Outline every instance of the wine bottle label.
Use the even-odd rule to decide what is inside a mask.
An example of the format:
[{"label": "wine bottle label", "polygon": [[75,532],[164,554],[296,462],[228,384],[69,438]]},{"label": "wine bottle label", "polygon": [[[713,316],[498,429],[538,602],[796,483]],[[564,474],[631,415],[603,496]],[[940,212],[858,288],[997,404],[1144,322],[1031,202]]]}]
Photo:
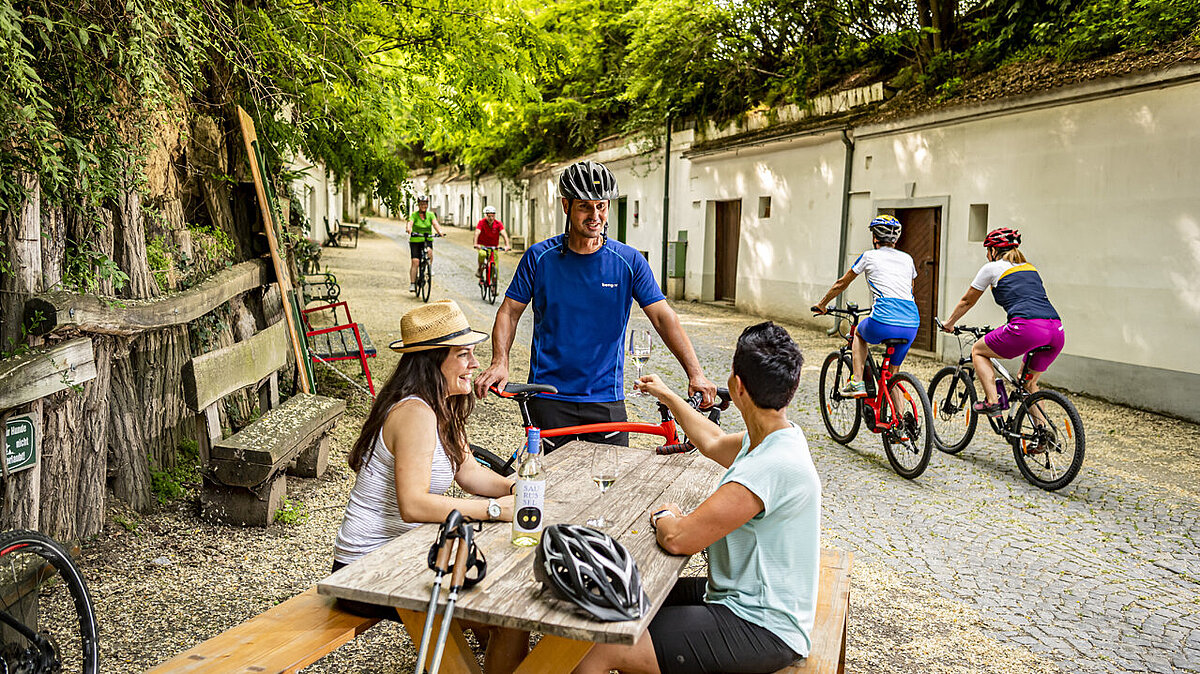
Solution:
[{"label": "wine bottle label", "polygon": [[519,480],[516,485],[515,496],[513,526],[514,532],[531,533],[541,531],[543,527],[543,512],[545,485],[545,480]]}]

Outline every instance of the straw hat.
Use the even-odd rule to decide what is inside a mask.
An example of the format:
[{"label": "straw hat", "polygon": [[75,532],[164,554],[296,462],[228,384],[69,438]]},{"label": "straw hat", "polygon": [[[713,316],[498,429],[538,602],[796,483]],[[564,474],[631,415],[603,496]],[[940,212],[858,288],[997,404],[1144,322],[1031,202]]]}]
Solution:
[{"label": "straw hat", "polygon": [[394,352],[407,353],[451,346],[466,346],[478,343],[488,338],[488,334],[472,330],[469,326],[467,320],[458,305],[452,300],[441,300],[414,308],[403,315],[401,319],[401,331],[402,339],[392,342],[389,346]]}]

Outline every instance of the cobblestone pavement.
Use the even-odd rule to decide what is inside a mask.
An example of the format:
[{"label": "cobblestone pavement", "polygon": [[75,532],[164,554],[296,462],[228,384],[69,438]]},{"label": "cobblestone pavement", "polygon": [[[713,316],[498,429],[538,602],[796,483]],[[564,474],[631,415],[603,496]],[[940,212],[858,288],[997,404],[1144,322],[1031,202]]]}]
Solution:
[{"label": "cobblestone pavement", "polygon": [[[925,475],[910,482],[890,470],[878,436],[862,431],[849,447],[832,442],[824,432],[816,396],[818,366],[837,341],[809,328],[787,326],[805,350],[808,361],[792,414],[806,433],[824,485],[824,534],[826,543],[854,550],[858,562],[887,566],[902,579],[977,610],[984,620],[984,631],[1001,642],[1020,644],[1066,671],[1200,671],[1200,509],[1199,486],[1159,487],[1151,480],[1130,479],[1129,455],[1109,460],[1110,433],[1146,424],[1183,429],[1193,441],[1197,430],[1190,425],[1078,398],[1088,430],[1089,455],[1079,478],[1067,488],[1051,494],[1029,485],[1018,472],[1010,448],[981,426],[972,445],[959,456],[935,454]],[[761,319],[724,307],[684,302],[674,303],[711,379],[723,383],[740,329]],[[496,308],[481,302],[473,281],[474,255],[462,233],[441,242],[434,295],[457,298],[472,322],[490,326]],[[1174,447],[1177,469],[1155,464],[1140,473],[1180,472],[1190,475],[1199,461],[1193,445]],[[649,365],[679,388],[685,382],[665,349]],[[526,359],[531,319],[522,320],[512,359],[516,368]],[[905,367],[925,382],[942,364],[912,356]],[[630,401],[631,416],[654,417],[651,402]],[[375,229],[402,242],[403,231],[382,222]],[[510,277],[516,256],[502,258],[502,277]],[[1145,442],[1169,443],[1173,437],[1150,431]],[[649,325],[642,313],[633,311],[633,326]],[[728,426],[735,429],[741,421],[732,413]],[[1172,448],[1155,447],[1156,456]]]}]

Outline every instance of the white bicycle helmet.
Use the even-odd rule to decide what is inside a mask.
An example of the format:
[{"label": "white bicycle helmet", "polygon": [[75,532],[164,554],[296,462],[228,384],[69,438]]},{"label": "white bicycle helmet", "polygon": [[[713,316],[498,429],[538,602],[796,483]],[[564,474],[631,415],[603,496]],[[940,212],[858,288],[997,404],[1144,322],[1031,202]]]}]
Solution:
[{"label": "white bicycle helmet", "polygon": [[557,597],[574,603],[598,620],[609,622],[640,619],[649,609],[648,599],[643,591],[636,563],[623,546],[607,534],[582,526],[567,524],[557,524],[545,527],[537,552],[535,562],[535,577]]},{"label": "white bicycle helmet", "polygon": [[490,214],[494,214],[496,213],[496,209],[492,206],[488,206],[483,209],[483,212],[485,215]]}]

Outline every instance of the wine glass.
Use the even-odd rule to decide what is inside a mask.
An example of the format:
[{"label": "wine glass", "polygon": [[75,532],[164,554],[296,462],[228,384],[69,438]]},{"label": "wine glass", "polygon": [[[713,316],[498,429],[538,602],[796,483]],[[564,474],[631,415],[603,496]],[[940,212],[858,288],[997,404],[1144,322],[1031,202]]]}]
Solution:
[{"label": "wine glass", "polygon": [[[591,475],[593,480],[599,487],[602,494],[614,483],[618,473],[619,465],[619,457],[617,445],[599,444],[594,446],[591,468]],[[605,528],[611,523],[602,516],[586,520],[587,525],[594,528]]]},{"label": "wine glass", "polygon": [[[630,333],[629,350],[630,356],[636,367],[637,371],[636,379],[641,379],[643,366],[648,362],[653,350],[654,341],[652,332],[647,329],[632,329]],[[630,397],[638,397],[646,394],[635,388],[629,393]]]}]

